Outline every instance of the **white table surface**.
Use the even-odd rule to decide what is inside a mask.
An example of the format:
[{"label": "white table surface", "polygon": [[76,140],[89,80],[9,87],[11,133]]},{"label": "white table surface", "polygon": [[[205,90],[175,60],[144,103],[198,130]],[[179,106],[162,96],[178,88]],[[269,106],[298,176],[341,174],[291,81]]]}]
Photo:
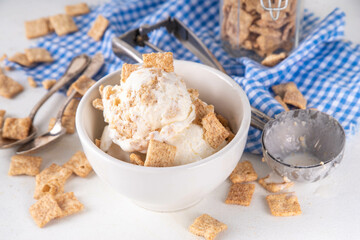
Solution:
[{"label": "white table surface", "polygon": [[[265,201],[266,191],[257,184],[251,205],[247,207],[228,205],[223,203],[231,183],[225,182],[195,206],[182,211],[171,213],[157,213],[142,209],[114,191],[104,183],[93,173],[86,179],[73,176],[66,184],[65,191],[73,191],[80,201],[86,206],[82,213],[51,222],[43,230],[36,226],[29,213],[28,209],[35,201],[32,197],[35,185],[34,177],[27,176],[11,177],[7,175],[10,159],[14,152],[13,150],[0,150],[0,239],[143,239],[155,240],[182,239],[203,239],[188,232],[188,227],[196,217],[203,213],[207,213],[228,225],[228,230],[220,234],[216,239],[360,239],[360,210],[358,203],[360,199],[359,177],[360,163],[360,133],[347,139],[346,153],[343,162],[335,172],[327,178],[319,182],[310,184],[296,184],[293,188],[299,199],[303,214],[295,217],[272,217]],[[5,53],[10,55],[27,47],[31,42],[25,38],[23,21],[62,12],[64,5],[73,2],[69,0],[45,1],[0,0],[0,54]],[[341,7],[347,14],[346,38],[360,44],[360,32],[358,28],[360,17],[360,2],[356,0],[334,1],[309,0],[305,4],[320,16],[324,16],[335,7]],[[25,74],[11,71],[10,75],[25,86],[25,91],[11,101],[0,97],[0,109],[6,109],[8,116],[21,117],[26,116],[34,104],[46,92],[41,88],[35,89],[28,87]],[[62,164],[68,160],[73,153],[81,148],[76,134],[66,136],[55,144],[36,154],[43,157],[42,169],[53,163]],[[59,102],[65,100],[62,95],[56,93],[36,117],[35,125],[40,126],[40,131],[45,131],[50,117],[55,116]],[[244,154],[242,160],[250,160],[260,177],[265,176],[269,170],[266,164],[262,163],[259,156]],[[90,3],[97,3],[102,1],[96,0],[86,1]]]}]

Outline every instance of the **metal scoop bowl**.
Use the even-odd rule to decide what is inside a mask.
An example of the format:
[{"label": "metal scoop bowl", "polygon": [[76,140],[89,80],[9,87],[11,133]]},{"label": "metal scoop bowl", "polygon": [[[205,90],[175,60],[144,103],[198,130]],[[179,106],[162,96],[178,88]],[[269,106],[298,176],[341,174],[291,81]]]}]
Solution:
[{"label": "metal scoop bowl", "polygon": [[276,172],[281,176],[289,178],[291,180],[301,182],[314,182],[324,178],[330,174],[342,160],[344,152],[346,138],[344,130],[336,119],[322,112],[315,110],[300,110],[300,109],[281,113],[274,119],[269,118],[265,115],[260,116],[258,112],[253,112],[253,126],[263,130],[262,137],[262,143],[264,159],[270,168]]}]

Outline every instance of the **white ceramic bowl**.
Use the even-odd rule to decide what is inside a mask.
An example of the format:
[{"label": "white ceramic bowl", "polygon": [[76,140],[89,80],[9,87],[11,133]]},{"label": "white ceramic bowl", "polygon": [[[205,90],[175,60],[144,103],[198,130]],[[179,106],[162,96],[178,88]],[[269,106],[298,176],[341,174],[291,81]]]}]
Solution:
[{"label": "white ceramic bowl", "polygon": [[76,128],[85,153],[96,174],[104,181],[112,186],[117,192],[131,199],[144,208],[156,211],[174,211],[186,208],[196,203],[222,183],[231,173],[240,159],[243,152],[247,137],[251,115],[249,102],[244,92],[235,81],[225,74],[213,68],[197,63],[185,61],[174,61],[175,72],[185,80],[188,88],[198,89],[202,100],[215,106],[215,110],[229,120],[231,128],[236,134],[235,138],[220,151],[204,159],[190,164],[164,168],[146,167],[134,165],[117,159],[107,154],[95,146],[94,142],[95,138],[99,138],[105,125],[101,111],[95,110],[92,106],[92,101],[99,96],[98,89],[100,85],[114,85],[120,83],[120,70],[106,76],[97,82],[83,97],[78,107],[76,117]]}]

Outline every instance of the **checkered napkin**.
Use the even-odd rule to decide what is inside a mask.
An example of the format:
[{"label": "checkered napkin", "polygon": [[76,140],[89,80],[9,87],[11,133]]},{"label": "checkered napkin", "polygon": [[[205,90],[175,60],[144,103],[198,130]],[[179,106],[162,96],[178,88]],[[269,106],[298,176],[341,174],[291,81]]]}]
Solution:
[{"label": "checkered napkin", "polygon": [[[95,79],[99,78],[120,68],[123,62],[113,54],[111,47],[111,39],[143,24],[152,24],[171,16],[176,17],[196,33],[206,46],[211,50],[227,71],[242,87],[246,92],[252,105],[271,116],[281,112],[282,108],[273,98],[270,89],[271,85],[294,80],[305,97],[309,100],[309,107],[315,107],[332,115],[337,118],[348,132],[356,126],[360,113],[358,109],[360,79],[359,75],[360,57],[358,47],[354,48],[348,43],[338,40],[343,36],[344,14],[337,9],[333,12],[314,30],[317,19],[314,15],[306,11],[304,18],[305,27],[303,32],[308,36],[297,50],[279,65],[273,68],[266,68],[247,58],[232,58],[221,48],[219,18],[219,0],[147,0],[127,1],[113,1],[97,6],[93,6],[91,13],[73,18],[79,29],[78,32],[61,37],[52,34],[35,41],[32,47],[44,47],[51,53],[56,61],[50,64],[43,64],[33,68],[23,68],[13,63],[7,62],[8,65],[21,69],[38,81],[46,79],[60,78],[72,58],[78,54],[85,53],[91,56],[100,51],[104,55],[106,64]],[[150,41],[164,51],[172,51],[176,59],[182,59],[200,62],[197,58],[164,29],[160,29],[150,33]],[[97,42],[86,35],[92,24],[99,13],[109,20],[110,24],[101,41]],[[260,139],[260,131],[250,128],[247,150],[258,154],[261,150]],[[140,52],[152,52],[147,48],[138,48]],[[310,35],[306,34],[312,31]]]}]

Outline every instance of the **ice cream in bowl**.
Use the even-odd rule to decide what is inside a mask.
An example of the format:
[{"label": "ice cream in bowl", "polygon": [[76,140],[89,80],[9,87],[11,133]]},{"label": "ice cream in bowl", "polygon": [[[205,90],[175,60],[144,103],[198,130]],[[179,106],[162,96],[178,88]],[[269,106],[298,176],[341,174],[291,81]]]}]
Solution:
[{"label": "ice cream in bowl", "polygon": [[97,82],[80,101],[76,116],[76,126],[84,151],[96,174],[118,192],[143,207],[157,211],[175,211],[191,206],[199,201],[224,181],[231,173],[243,153],[250,123],[250,106],[245,93],[230,77],[215,69],[198,63],[183,61],[173,61],[171,53],[158,53],[156,54],[144,54],[144,63],[138,65],[124,64],[122,69],[108,75]]}]

